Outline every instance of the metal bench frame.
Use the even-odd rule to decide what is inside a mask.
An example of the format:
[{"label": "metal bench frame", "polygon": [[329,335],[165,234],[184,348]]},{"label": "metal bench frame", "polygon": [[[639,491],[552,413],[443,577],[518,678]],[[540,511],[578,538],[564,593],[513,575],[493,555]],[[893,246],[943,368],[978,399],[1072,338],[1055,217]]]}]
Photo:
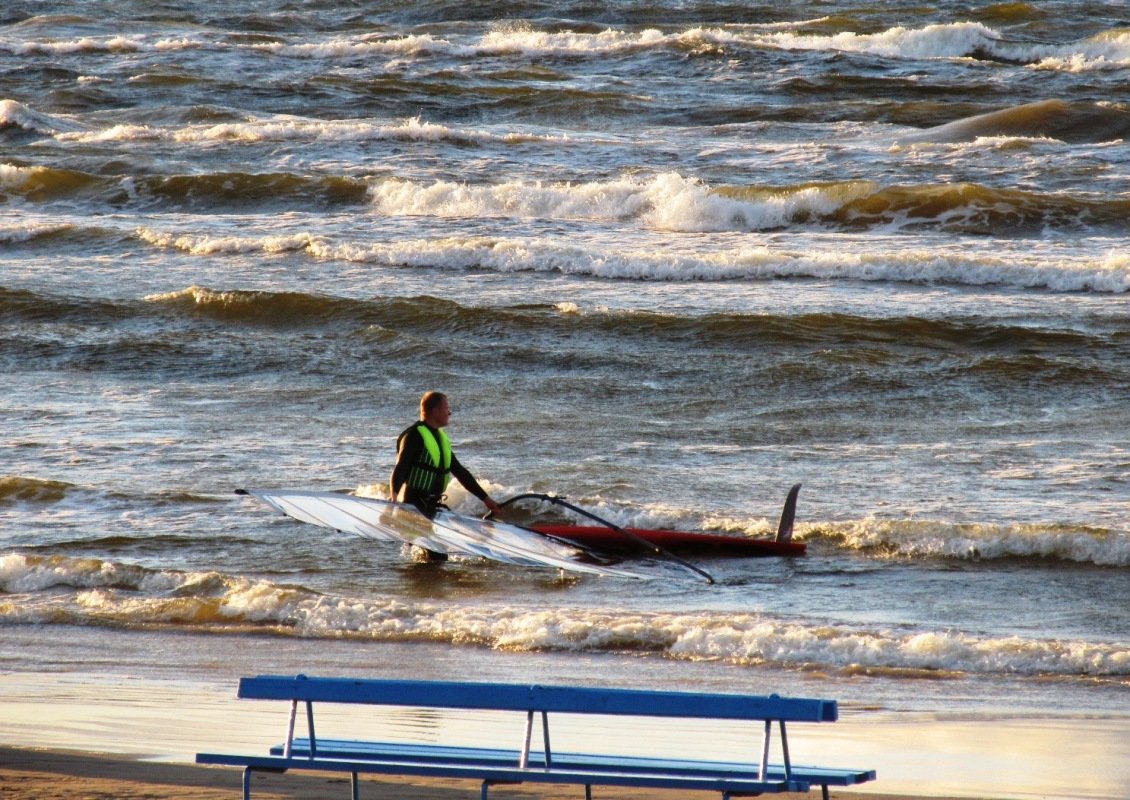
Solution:
[{"label": "metal bench frame", "polygon": [[[243,795],[250,800],[252,773],[300,769],[351,773],[352,800],[359,800],[358,774],[366,773],[477,779],[481,782],[481,800],[487,800],[490,785],[529,782],[584,784],[586,800],[591,800],[593,784],[718,791],[724,800],[734,796],[787,792],[805,792],[819,784],[826,800],[829,785],[847,785],[875,779],[874,771],[794,767],[789,756],[786,722],[831,722],[838,718],[836,701],[766,696],[459,682],[309,678],[301,675],[242,678],[238,693],[239,698],[288,700],[291,705],[285,742],[264,756],[197,753],[196,762],[244,767]],[[763,721],[764,727],[759,765],[637,757],[567,754],[555,759],[551,745],[549,713],[589,714]],[[526,717],[520,746],[516,751],[450,747],[439,745],[321,740],[316,737],[313,706],[314,702],[345,703],[429,708],[525,711]],[[782,765],[770,767],[769,759],[774,722],[779,728]],[[305,706],[307,738],[295,738],[299,703]],[[536,717],[540,716],[541,751],[532,750]]]}]

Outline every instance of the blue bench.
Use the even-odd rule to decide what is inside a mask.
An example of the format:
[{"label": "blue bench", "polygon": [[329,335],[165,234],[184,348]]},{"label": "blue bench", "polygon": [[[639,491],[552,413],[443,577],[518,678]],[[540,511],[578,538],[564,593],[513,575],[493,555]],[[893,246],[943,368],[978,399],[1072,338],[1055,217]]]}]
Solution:
[{"label": "blue bench", "polygon": [[[318,678],[299,675],[242,678],[237,692],[240,698],[290,701],[290,712],[286,740],[263,755],[196,754],[197,763],[243,767],[243,796],[250,800],[252,775],[256,772],[321,771],[351,773],[353,800],[358,800],[359,773],[473,779],[481,782],[481,800],[487,800],[491,785],[531,782],[585,785],[586,800],[591,800],[593,785],[717,791],[727,800],[732,796],[807,791],[819,785],[826,800],[829,786],[847,786],[876,779],[874,770],[822,768],[792,765],[789,755],[786,722],[832,722],[838,717],[836,701],[785,697],[486,683]],[[736,762],[557,752],[550,748],[549,713],[749,721],[762,723],[760,761]],[[516,712],[521,732],[520,747],[513,749],[319,738],[315,734],[313,703],[361,704],[417,708]],[[769,764],[773,727],[779,729],[780,764]],[[295,736],[299,704],[305,707],[307,736]],[[541,741],[534,747],[535,720],[540,718]]]}]

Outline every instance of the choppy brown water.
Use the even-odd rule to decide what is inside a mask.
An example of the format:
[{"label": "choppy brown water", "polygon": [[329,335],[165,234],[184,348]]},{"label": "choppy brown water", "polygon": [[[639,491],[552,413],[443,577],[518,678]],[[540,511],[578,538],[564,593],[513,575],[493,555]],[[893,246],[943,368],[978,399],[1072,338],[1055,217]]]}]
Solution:
[{"label": "choppy brown water", "polygon": [[[1005,694],[1027,710],[1066,706],[1124,718],[1130,669],[1126,471],[1130,461],[1130,259],[1128,255],[1130,23],[1119,3],[758,6],[703,3],[282,5],[247,1],[159,10],[134,2],[8,4],[0,14],[0,440],[0,626],[41,632],[42,647],[2,653],[8,669],[51,669],[79,630],[122,643],[137,633],[434,646],[490,673],[493,653],[558,652],[573,667],[592,654],[624,665],[661,662],[689,686],[709,675],[741,687],[817,674],[827,694],[896,710],[989,707]],[[230,494],[238,486],[380,489],[420,392],[438,386],[453,395],[452,433],[462,457],[497,495],[555,490],[620,522],[761,534],[771,529],[787,486],[803,482],[798,535],[810,544],[804,560],[712,563],[717,587],[621,583],[469,562],[422,568],[400,552],[281,521]],[[351,667],[348,646],[325,658]],[[501,677],[522,668],[508,656]]]}]

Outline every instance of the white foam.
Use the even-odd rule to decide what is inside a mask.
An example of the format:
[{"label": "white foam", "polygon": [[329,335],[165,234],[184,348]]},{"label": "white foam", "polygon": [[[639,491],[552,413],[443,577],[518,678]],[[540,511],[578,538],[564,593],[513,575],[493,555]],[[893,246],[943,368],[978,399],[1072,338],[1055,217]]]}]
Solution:
[{"label": "white foam", "polygon": [[488,185],[472,185],[443,181],[424,183],[399,179],[378,180],[370,189],[375,212],[386,215],[423,215],[443,217],[503,217],[617,221],[634,218],[653,230],[677,232],[705,232],[776,229],[790,224],[795,218],[826,215],[875,187],[867,182],[806,188],[777,193],[755,200],[743,200],[715,192],[704,182],[672,172],[649,177],[625,177],[611,180],[574,183],[511,181]]},{"label": "white foam", "polygon": [[1130,648],[1125,644],[844,625],[798,619],[783,620],[756,613],[736,614],[731,611],[641,612],[612,609],[457,605],[319,594],[296,587],[220,574],[155,570],[94,559],[0,555],[0,621],[12,623],[55,622],[124,626],[179,625],[202,631],[241,628],[268,629],[308,637],[427,641],[513,650],[608,651],[650,652],[679,659],[846,670],[918,670],[956,673],[1084,676],[1130,675]]},{"label": "white foam", "polygon": [[153,51],[157,52],[190,49],[203,46],[199,40],[189,38],[171,39],[164,38],[151,41],[142,36],[127,36],[118,35],[102,37],[87,36],[67,40],[8,42],[0,45],[16,56],[67,55],[86,53],[109,53],[114,54]]},{"label": "white foam", "polygon": [[827,50],[866,53],[888,57],[925,59],[960,58],[983,54],[1004,60],[1030,64],[1035,68],[1071,71],[1084,71],[1123,68],[1130,63],[1130,34],[1125,31],[1112,31],[1081,41],[1055,45],[1009,42],[997,31],[980,23],[968,22],[929,25],[922,28],[895,27],[873,34],[846,32],[827,36],[788,32],[764,36],[761,42],[786,49]]},{"label": "white foam", "polygon": [[[300,58],[333,58],[381,55],[394,56],[416,55],[429,52],[452,52],[453,45],[447,40],[428,34],[405,36],[387,39],[383,38],[367,37],[359,39],[338,37],[324,41],[299,44],[290,44],[282,42],[258,43],[249,46],[253,49],[277,55]],[[466,55],[471,55],[472,51],[466,50]]]},{"label": "white foam", "polygon": [[53,115],[39,112],[24,104],[10,99],[0,100],[0,128],[8,126],[21,128],[25,130],[46,134],[57,134],[62,132],[83,130],[83,126],[61,115]]},{"label": "white foam", "polygon": [[[1029,243],[975,251],[955,243],[930,249],[904,245],[895,238],[883,244],[872,237],[838,240],[836,249],[809,244],[801,237],[793,244],[770,243],[727,246],[712,241],[709,248],[695,247],[699,239],[670,241],[658,248],[653,237],[617,235],[616,240],[537,237],[452,237],[381,242],[345,241],[305,232],[264,236],[238,235],[225,236],[142,228],[133,231],[139,240],[162,249],[175,249],[193,256],[258,253],[302,253],[314,259],[389,267],[452,270],[484,269],[502,273],[545,272],[636,280],[683,281],[789,278],[966,285],[996,285],[1069,291],[1130,292],[1130,256],[1113,248],[1096,256],[1091,249],[1076,256],[1061,250],[1036,247]],[[489,188],[468,190],[453,184],[434,184],[434,191],[421,193],[388,191],[382,202],[396,203],[402,214],[416,202],[420,211],[454,213],[461,208],[475,218],[485,215],[484,202],[504,214],[506,189],[494,194]],[[527,205],[563,213],[604,213],[618,202],[601,197],[588,204],[589,186],[573,197],[560,186],[537,191]],[[628,198],[619,207],[637,205],[637,200]]]},{"label": "white foam", "polygon": [[656,29],[647,29],[635,32],[607,29],[598,33],[579,33],[571,31],[549,32],[526,29],[522,26],[506,26],[488,33],[474,46],[478,52],[486,54],[503,54],[514,53],[531,56],[586,54],[610,54],[632,49],[647,48],[670,43],[676,36],[666,35]]},{"label": "white foam", "polygon": [[959,22],[947,24],[935,24],[920,28],[895,27],[877,33],[867,34],[844,32],[831,35],[812,35],[801,33],[779,33],[764,37],[762,42],[786,49],[831,50],[866,53],[894,57],[923,58],[951,58],[964,57],[977,48],[993,44],[1001,37],[996,31],[979,23]]},{"label": "white foam", "polygon": [[71,130],[56,134],[60,141],[81,143],[162,141],[183,144],[239,143],[244,144],[287,141],[308,142],[425,141],[481,144],[530,142],[565,143],[575,138],[568,135],[527,133],[519,130],[495,131],[448,126],[428,122],[416,117],[390,122],[362,119],[318,120],[284,116],[234,122],[178,127],[126,124],[117,124],[96,130]]},{"label": "white foam", "polygon": [[38,592],[59,587],[96,587],[108,585],[138,585],[143,573],[137,569],[96,559],[78,559],[59,556],[45,557],[31,557],[18,554],[8,554],[0,557],[0,591],[8,594]]},{"label": "white foam", "polygon": [[1101,566],[1130,567],[1130,536],[1125,531],[1074,528],[1044,525],[1018,525],[957,524],[935,521],[890,521],[867,519],[847,524],[816,529],[812,535],[833,536],[839,545],[855,550],[882,553],[901,558],[954,558],[968,560],[1013,558],[1034,559],[1055,559]]},{"label": "white foam", "polygon": [[1074,262],[1064,255],[1058,259],[1035,252],[1003,252],[998,255],[967,255],[961,252],[880,249],[873,241],[858,249],[844,243],[838,251],[762,245],[719,249],[706,253],[682,252],[672,247],[666,251],[646,244],[621,243],[618,248],[536,239],[475,237],[419,240],[373,244],[341,244],[322,239],[311,242],[307,252],[319,258],[389,266],[448,269],[487,269],[502,272],[555,272],[611,278],[681,281],[785,278],[789,277],[843,280],[968,285],[1000,285],[1033,288],[1044,287],[1058,291],[1089,291],[1123,293],[1130,290],[1130,259],[1119,253],[1107,253],[1097,262],[1086,256]]},{"label": "white foam", "polygon": [[1130,63],[1130,32],[1123,29],[1100,34],[1072,45],[1045,47],[1037,48],[1034,55],[1038,56],[1038,60],[1033,66],[1037,69],[1070,72],[1082,72],[1125,69]]},{"label": "white foam", "polygon": [[136,236],[143,241],[163,249],[175,249],[193,255],[205,256],[256,253],[275,254],[288,252],[311,251],[315,248],[316,237],[305,233],[257,237],[194,235],[184,234],[180,235],[146,228],[140,228],[135,231]]},{"label": "white foam", "polygon": [[27,167],[8,164],[0,164],[0,189],[22,189],[33,180],[36,175],[44,171],[43,167]]},{"label": "white foam", "polygon": [[811,34],[797,29],[806,23],[696,27],[666,33],[658,29],[626,30],[610,27],[597,33],[537,30],[525,23],[499,23],[485,34],[465,37],[445,37],[428,34],[395,37],[338,37],[324,41],[295,44],[276,42],[249,46],[278,56],[331,59],[361,56],[383,56],[396,59],[385,66],[388,70],[400,68],[400,60],[431,54],[456,57],[520,55],[529,58],[553,56],[596,57],[675,47],[692,50],[730,45],[869,53],[890,58],[951,59],[983,55],[1045,68],[1078,71],[1122,68],[1130,61],[1130,34],[1116,29],[1082,41],[1054,45],[1008,41],[995,29],[977,22],[954,22],[914,28],[899,26],[874,33]]},{"label": "white foam", "polygon": [[[1029,64],[1044,69],[1108,69],[1124,66],[1130,58],[1130,37],[1124,31],[1112,31],[1082,41],[1056,45],[1009,42],[994,28],[975,22],[956,22],[913,28],[899,26],[875,33],[844,32],[830,35],[810,34],[797,29],[802,23],[779,25],[742,25],[722,27],[695,27],[666,33],[657,29],[627,30],[610,28],[594,33],[570,31],[541,31],[523,23],[501,23],[481,36],[446,38],[429,34],[404,36],[390,39],[373,37],[341,38],[302,44],[270,43],[251,46],[279,56],[310,58],[335,58],[359,56],[384,56],[404,59],[429,54],[462,57],[520,55],[529,58],[552,56],[594,57],[676,47],[692,50],[726,45],[765,46],[792,49],[858,52],[894,58],[964,58],[979,54]],[[397,68],[397,61],[387,66]]]},{"label": "white foam", "polygon": [[1077,42],[1050,44],[1008,41],[996,30],[981,23],[960,21],[914,28],[898,26],[874,33],[809,34],[800,29],[806,22],[690,28],[668,32],[655,29],[627,30],[610,27],[600,32],[544,31],[522,22],[500,22],[484,34],[442,36],[429,33],[387,37],[381,35],[337,36],[320,41],[232,44],[224,40],[187,37],[152,40],[143,36],[82,37],[63,41],[0,41],[0,47],[18,56],[67,55],[79,53],[129,53],[191,49],[200,47],[249,49],[285,58],[337,60],[344,58],[388,58],[387,71],[399,69],[402,61],[432,55],[463,58],[515,55],[531,58],[554,56],[598,57],[672,47],[693,50],[730,45],[870,53],[886,57],[922,59],[988,56],[1032,65],[1039,69],[1074,71],[1120,69],[1130,62],[1130,34],[1119,28]]}]

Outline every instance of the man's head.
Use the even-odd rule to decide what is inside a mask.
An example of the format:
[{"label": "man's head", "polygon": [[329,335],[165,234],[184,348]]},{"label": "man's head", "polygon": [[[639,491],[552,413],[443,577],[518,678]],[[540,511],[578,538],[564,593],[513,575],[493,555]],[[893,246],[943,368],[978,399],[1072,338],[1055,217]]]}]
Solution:
[{"label": "man's head", "polygon": [[427,391],[420,400],[420,419],[436,428],[441,428],[447,425],[451,413],[448,398],[444,393],[436,391]]}]

